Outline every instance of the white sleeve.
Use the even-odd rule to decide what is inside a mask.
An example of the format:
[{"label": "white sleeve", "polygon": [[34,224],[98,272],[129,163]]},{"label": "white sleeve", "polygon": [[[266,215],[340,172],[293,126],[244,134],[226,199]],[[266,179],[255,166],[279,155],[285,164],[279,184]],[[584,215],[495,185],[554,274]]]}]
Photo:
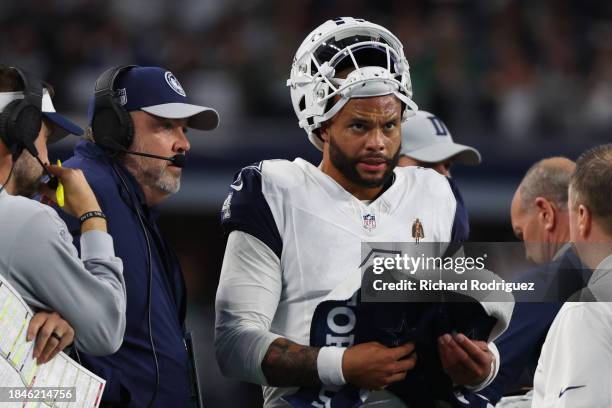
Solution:
[{"label": "white sleeve", "polygon": [[280,336],[269,331],[282,292],[282,273],[279,259],[273,251],[260,240],[244,232],[236,230],[229,234],[216,296],[215,352],[217,361],[223,374],[241,380],[266,385],[268,384],[261,367],[262,361],[271,343]]},{"label": "white sleeve", "polygon": [[489,342],[488,345],[489,350],[493,356],[493,359],[491,363],[491,367],[489,375],[484,379],[481,383],[474,386],[465,386],[465,388],[469,390],[474,392],[481,391],[492,383],[496,377],[499,371],[500,363],[500,356],[499,351],[496,346],[494,342]]},{"label": "white sleeve", "polygon": [[566,303],[558,314],[549,331],[542,350],[535,377],[533,407],[576,408],[612,407],[612,389],[610,381],[610,375],[612,364],[612,322],[611,308],[604,303]]}]

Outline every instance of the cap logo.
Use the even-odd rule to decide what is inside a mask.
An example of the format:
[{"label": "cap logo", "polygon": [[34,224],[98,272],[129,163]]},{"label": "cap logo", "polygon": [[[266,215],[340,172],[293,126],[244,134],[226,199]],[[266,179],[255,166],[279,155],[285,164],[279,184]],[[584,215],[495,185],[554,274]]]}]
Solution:
[{"label": "cap logo", "polygon": [[431,122],[435,130],[435,134],[438,136],[446,136],[449,134],[448,130],[445,125],[439,118],[434,116],[427,117]]},{"label": "cap logo", "polygon": [[114,98],[115,102],[122,106],[126,105],[127,103],[127,95],[126,88],[115,89]]},{"label": "cap logo", "polygon": [[169,86],[178,94],[186,98],[186,94],[184,90],[178,80],[170,71],[166,71],[165,75],[165,79]]}]

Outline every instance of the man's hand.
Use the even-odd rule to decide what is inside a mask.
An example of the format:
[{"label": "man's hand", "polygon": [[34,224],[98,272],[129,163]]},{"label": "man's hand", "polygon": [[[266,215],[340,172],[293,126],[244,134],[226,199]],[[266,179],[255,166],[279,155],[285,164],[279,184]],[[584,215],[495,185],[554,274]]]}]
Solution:
[{"label": "man's hand", "polygon": [[[344,352],[342,363],[343,376],[347,382],[357,387],[367,389],[378,389],[405,378],[406,372],[414,367],[416,363],[416,356],[413,344],[409,343],[393,348],[388,348],[377,342],[371,342],[350,347]],[[273,386],[308,386],[320,384],[317,368],[317,359],[319,348],[300,345],[286,339],[278,338],[270,346],[262,362],[262,370],[269,384]]]},{"label": "man's hand", "polygon": [[[75,217],[79,217],[83,214],[90,211],[101,211],[96,197],[84,176],[83,172],[79,169],[75,169],[51,165],[47,165],[46,168],[50,173],[58,178],[63,183],[65,194],[65,204],[62,210]],[[55,202],[55,191],[42,183],[40,186],[41,193],[54,202]]]},{"label": "man's hand", "polygon": [[472,386],[480,384],[487,378],[490,373],[493,356],[489,350],[486,342],[469,340],[464,334],[458,334],[453,337],[449,334],[445,334],[438,339],[438,349],[442,365],[445,371],[450,377],[455,384]]},{"label": "man's hand", "polygon": [[[84,214],[91,211],[101,211],[98,201],[94,193],[81,170],[50,165],[46,165],[46,169],[61,181],[64,187],[65,204],[62,210],[68,214],[78,218]],[[81,226],[81,233],[95,229],[107,232],[107,225],[104,219],[96,217],[92,217],[84,222]],[[56,202],[55,191],[41,182],[39,189],[43,196],[42,202]]]},{"label": "man's hand", "polygon": [[407,371],[413,369],[417,359],[413,343],[407,343],[398,347],[390,348],[376,342],[370,342],[356,345],[347,349],[344,354],[342,364],[343,375],[347,383],[362,389],[380,389],[392,383],[403,380],[406,376]]},{"label": "man's hand", "polygon": [[49,361],[65,348],[73,342],[74,336],[74,330],[57,312],[46,312],[42,311],[35,314],[31,320],[28,329],[26,338],[27,342],[36,339],[33,355],[33,358],[37,359],[37,364],[41,365]]}]

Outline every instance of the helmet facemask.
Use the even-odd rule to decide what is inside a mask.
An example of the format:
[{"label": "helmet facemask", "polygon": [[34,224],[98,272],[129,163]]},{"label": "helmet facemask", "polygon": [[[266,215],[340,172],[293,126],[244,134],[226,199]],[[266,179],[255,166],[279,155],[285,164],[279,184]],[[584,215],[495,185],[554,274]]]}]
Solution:
[{"label": "helmet facemask", "polygon": [[320,125],[335,115],[351,98],[372,97],[393,94],[406,106],[402,114],[403,120],[418,108],[411,99],[412,93],[408,66],[399,40],[384,28],[368,22],[345,18],[346,25],[335,26],[335,22],[330,20],[313,32],[304,42],[296,54],[290,78],[287,83],[291,88],[292,101],[301,127],[308,133],[310,141],[322,151],[323,143],[317,133]]}]

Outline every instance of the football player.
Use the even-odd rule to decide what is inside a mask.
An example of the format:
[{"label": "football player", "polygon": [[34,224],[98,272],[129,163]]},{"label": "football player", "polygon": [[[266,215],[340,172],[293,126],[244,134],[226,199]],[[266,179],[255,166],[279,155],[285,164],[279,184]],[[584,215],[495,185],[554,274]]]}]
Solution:
[{"label": "football player", "polygon": [[[294,161],[268,160],[244,168],[237,174],[222,208],[222,225],[229,235],[216,300],[216,357],[223,374],[264,386],[265,407],[288,407],[282,397],[296,391],[298,386],[340,386],[350,384],[361,389],[379,389],[403,379],[417,363],[412,342],[389,348],[377,342],[308,347],[314,308],[337,286],[351,275],[359,274],[362,241],[386,241],[413,242],[411,227],[418,217],[423,232],[421,242],[461,241],[465,236],[460,217],[464,215],[451,181],[432,170],[414,167],[396,168],[400,153],[402,120],[417,110],[412,97],[408,63],[398,39],[383,27],[363,20],[345,17],[327,21],[308,35],[297,51],[287,83],[300,126],[323,155],[319,167],[297,157]],[[485,386],[494,375],[495,359],[484,342],[472,341],[463,335],[446,333],[438,338],[442,365],[454,383],[460,385]]]}]

